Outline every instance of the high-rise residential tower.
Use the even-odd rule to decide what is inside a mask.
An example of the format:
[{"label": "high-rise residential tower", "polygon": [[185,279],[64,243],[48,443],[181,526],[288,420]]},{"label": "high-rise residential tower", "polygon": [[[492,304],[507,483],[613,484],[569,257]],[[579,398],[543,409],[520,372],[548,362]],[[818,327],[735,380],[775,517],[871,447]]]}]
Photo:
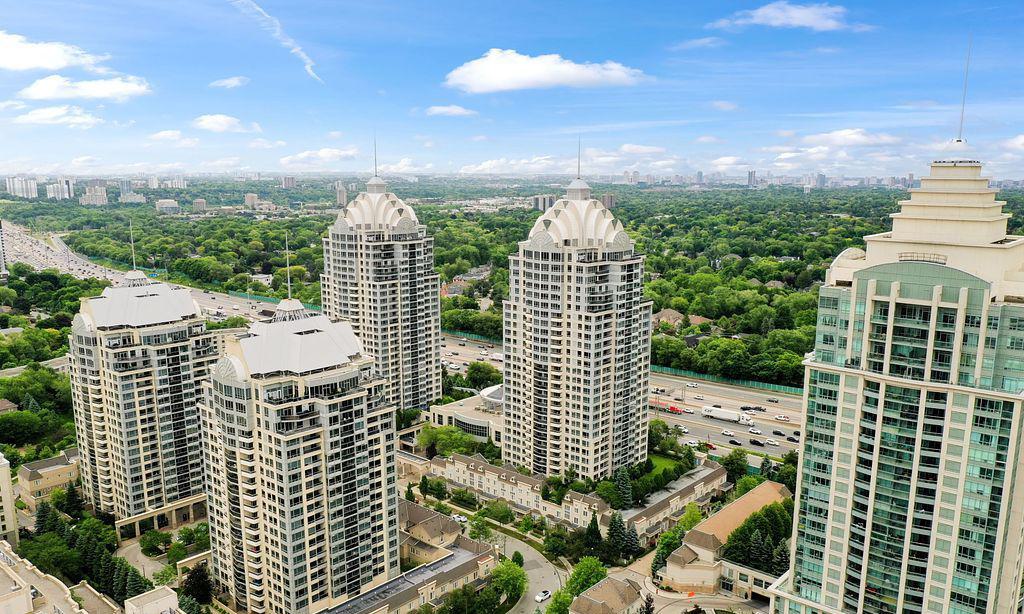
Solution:
[{"label": "high-rise residential tower", "polygon": [[372,358],[364,354],[350,324],[307,312],[297,300],[282,300],[272,321],[254,323],[247,333],[228,337],[224,357],[215,365],[211,380],[203,384],[202,433],[206,467],[213,578],[231,597],[237,610],[258,614],[313,614],[334,606],[400,574],[395,456],[395,408],[382,401],[385,381],[375,373]]},{"label": "high-rise residential tower", "polygon": [[[124,286],[105,288],[100,296],[82,299],[80,311],[74,318],[70,338],[70,376],[83,491],[95,508],[121,519],[175,507],[178,502],[202,495],[202,476],[196,404],[199,386],[218,356],[218,334],[207,331],[204,319],[189,290],[152,282],[139,270],[126,273]],[[188,520],[199,508],[165,516],[168,522]]]},{"label": "high-rise residential tower", "polygon": [[581,477],[602,478],[619,467],[643,461],[647,450],[647,399],[649,382],[651,303],[643,298],[643,257],[634,252],[634,244],[621,225],[599,201],[592,198],[589,186],[578,177],[568,186],[568,193],[536,221],[527,240],[520,242],[518,252],[510,257],[510,294],[504,305],[504,330],[505,430],[503,448],[504,460],[546,475],[563,474],[572,467]]},{"label": "high-rise residential tower", "polygon": [[424,409],[441,397],[439,277],[434,270],[433,241],[411,207],[387,190],[383,180],[375,176],[367,184],[366,192],[359,193],[342,211],[324,239],[324,271],[321,280],[324,313],[332,319],[350,321],[366,352],[375,358],[379,374],[386,380],[384,393],[386,402],[402,409]]},{"label": "high-rise residential tower", "polygon": [[815,350],[805,359],[805,409],[791,569],[772,586],[774,612],[789,614],[857,612],[978,614],[1020,612],[1024,539],[1024,290],[1024,236],[1008,235],[1006,215],[976,160],[938,160],[893,216],[892,230],[865,237],[866,249],[848,248],[835,259],[820,290]]}]

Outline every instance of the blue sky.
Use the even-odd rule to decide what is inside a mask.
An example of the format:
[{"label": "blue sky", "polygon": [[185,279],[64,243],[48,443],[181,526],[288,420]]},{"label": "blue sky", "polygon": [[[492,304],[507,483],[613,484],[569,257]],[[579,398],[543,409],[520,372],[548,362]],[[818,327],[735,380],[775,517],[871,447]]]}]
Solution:
[{"label": "blue sky", "polygon": [[351,2],[283,0],[1,1],[0,17],[0,172],[103,173],[218,171],[361,171],[370,168],[373,134],[377,135],[381,166],[388,172],[539,173],[574,171],[577,135],[583,139],[585,171],[592,173],[668,173],[770,171],[777,174],[885,175],[924,172],[928,159],[947,153],[957,128],[964,59],[970,32],[974,40],[965,129],[970,154],[982,158],[995,177],[1024,177],[1024,39],[1024,6],[1018,2],[848,2],[843,4],[787,2]]}]

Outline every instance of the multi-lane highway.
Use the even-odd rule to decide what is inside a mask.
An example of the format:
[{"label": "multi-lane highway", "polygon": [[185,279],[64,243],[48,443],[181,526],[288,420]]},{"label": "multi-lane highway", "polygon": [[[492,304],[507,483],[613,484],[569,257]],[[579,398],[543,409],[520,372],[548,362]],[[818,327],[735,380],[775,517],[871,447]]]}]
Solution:
[{"label": "multi-lane highway", "polygon": [[[737,439],[745,447],[780,454],[799,445],[785,439],[801,429],[801,397],[656,373],[650,376],[652,416],[687,429],[684,440],[705,441],[728,448],[730,439]],[[22,261],[37,269],[54,268],[81,277],[96,277],[118,283],[123,279],[123,272],[98,265],[76,254],[56,235],[50,235],[44,240],[34,237],[23,227],[4,221],[3,238],[8,263]],[[487,362],[500,368],[503,346],[444,335],[442,349],[442,359],[449,367],[464,373],[467,365],[475,361]],[[274,310],[274,304],[257,300],[241,298],[194,288],[188,288],[201,308],[210,313],[222,312],[226,315],[241,315],[256,320],[262,310]],[[725,409],[738,410],[743,406],[763,406],[767,411],[751,413],[755,428],[761,430],[760,434],[749,433],[746,426],[704,418],[699,409],[706,405],[719,405]],[[752,437],[761,441],[776,440],[780,445],[757,448],[748,442]],[[685,413],[673,413],[657,409],[670,407]],[[787,416],[789,421],[775,420],[775,416]],[[723,429],[734,432],[733,436],[722,434]]]}]

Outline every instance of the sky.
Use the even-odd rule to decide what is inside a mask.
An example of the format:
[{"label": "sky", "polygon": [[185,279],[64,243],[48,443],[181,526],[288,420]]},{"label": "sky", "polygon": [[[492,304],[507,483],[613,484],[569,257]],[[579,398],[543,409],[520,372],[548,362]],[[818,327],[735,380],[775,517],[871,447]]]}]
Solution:
[{"label": "sky", "polygon": [[[115,174],[213,172],[362,172],[371,169],[374,137],[382,173],[542,174],[575,172],[578,142],[584,174],[721,172],[727,175],[825,173],[831,176],[923,175],[930,159],[955,155],[981,158],[992,177],[1024,179],[1024,3],[992,1],[732,2],[371,1],[299,0],[0,0],[0,173]],[[968,43],[972,48],[962,146],[955,144]]]}]

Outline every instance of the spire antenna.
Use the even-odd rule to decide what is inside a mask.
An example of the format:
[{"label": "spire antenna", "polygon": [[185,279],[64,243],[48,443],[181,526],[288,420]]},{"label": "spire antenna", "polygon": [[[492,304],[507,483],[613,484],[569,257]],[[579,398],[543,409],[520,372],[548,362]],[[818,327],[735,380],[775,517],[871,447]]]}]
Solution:
[{"label": "spire antenna", "polygon": [[290,273],[290,255],[288,243],[288,234],[286,230],[285,234],[285,238],[286,272],[288,299],[292,298],[291,278]]},{"label": "spire antenna", "polygon": [[577,179],[581,179],[581,164],[582,152],[581,139],[581,135],[578,135],[578,149],[577,172]]},{"label": "spire antenna", "polygon": [[965,115],[966,98],[968,87],[969,68],[971,59],[973,43],[973,32],[969,36],[969,41],[964,70],[961,106],[957,139],[958,142],[962,141],[963,130]]},{"label": "spire antenna", "polygon": [[373,142],[374,160],[374,177],[378,176],[377,148],[377,144],[375,130],[374,132]]},{"label": "spire antenna", "polygon": [[132,270],[137,270],[136,261],[136,254],[135,250],[133,228],[132,220],[130,217],[129,221],[130,241],[131,248],[132,262]]}]

